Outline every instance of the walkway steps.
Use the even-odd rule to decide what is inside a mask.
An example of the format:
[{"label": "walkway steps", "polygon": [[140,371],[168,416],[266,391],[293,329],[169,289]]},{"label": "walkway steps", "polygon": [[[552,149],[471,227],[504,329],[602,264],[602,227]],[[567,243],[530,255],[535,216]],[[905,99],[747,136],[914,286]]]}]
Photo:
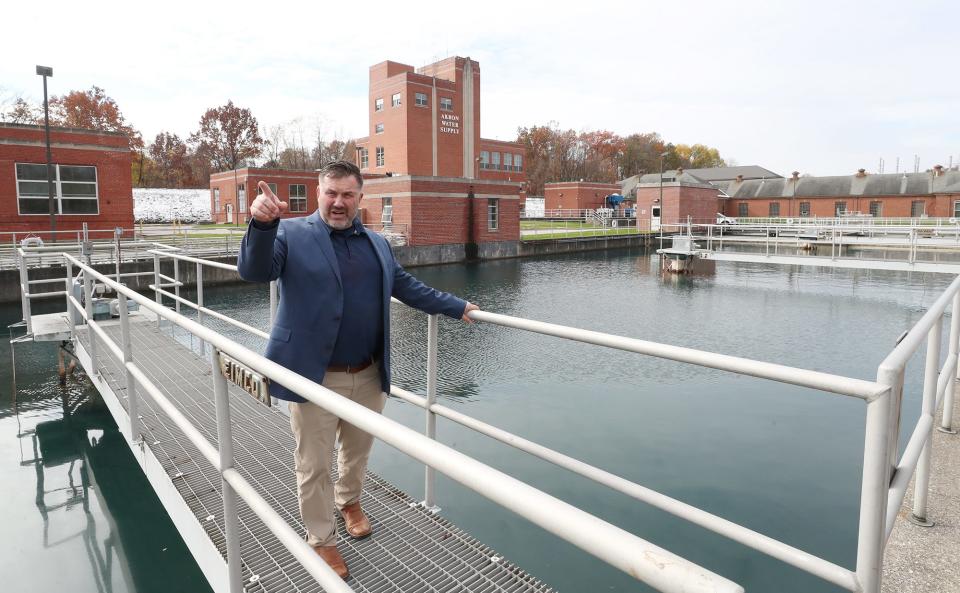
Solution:
[{"label": "walkway steps", "polygon": [[[352,572],[348,584],[359,592],[539,592],[551,590],[443,518],[428,511],[404,493],[369,471],[362,501],[375,530],[373,537],[354,542],[344,533],[342,521],[338,522],[339,546]],[[235,386],[229,385],[236,465],[239,471],[301,535],[292,452],[294,445],[288,418],[277,410],[266,407]],[[163,500],[170,516],[188,511],[223,558],[225,549],[220,477],[170,419],[141,392],[139,406],[145,445],[157,459],[179,495],[179,500]],[[209,354],[206,358],[171,336],[169,326],[158,331],[155,321],[145,316],[130,316],[134,361],[212,443],[218,446]],[[239,508],[244,581],[248,592],[320,591],[319,586],[241,500]],[[113,398],[127,410],[125,380],[122,368],[98,343],[98,364],[105,387],[100,389],[104,399]],[[78,332],[82,360],[88,360],[88,331],[82,326]],[[116,321],[101,323],[112,339],[120,344],[120,325]],[[209,577],[224,568],[204,566],[203,554],[190,548]],[[165,485],[153,484],[158,493]]]}]

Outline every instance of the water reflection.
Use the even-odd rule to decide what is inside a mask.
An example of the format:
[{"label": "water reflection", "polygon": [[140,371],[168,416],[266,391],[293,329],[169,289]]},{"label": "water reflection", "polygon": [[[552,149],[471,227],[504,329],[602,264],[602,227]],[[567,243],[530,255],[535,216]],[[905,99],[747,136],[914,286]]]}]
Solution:
[{"label": "water reflection", "polygon": [[[0,555],[0,570],[11,579],[9,590],[56,591],[111,593],[181,590],[210,591],[207,584],[128,449],[106,407],[80,371],[59,384],[54,343],[16,345],[16,374],[11,372],[9,397],[0,402],[0,449],[15,450],[17,463],[0,465],[0,484],[4,484],[6,509],[5,545],[15,545],[13,552]],[[9,344],[1,345],[0,354],[10,360]]]}]

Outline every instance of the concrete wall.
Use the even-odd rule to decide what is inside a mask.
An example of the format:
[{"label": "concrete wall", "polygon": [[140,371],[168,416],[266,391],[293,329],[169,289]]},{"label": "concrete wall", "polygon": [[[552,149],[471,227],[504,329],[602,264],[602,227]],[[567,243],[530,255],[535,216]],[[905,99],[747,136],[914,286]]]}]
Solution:
[{"label": "concrete wall", "polygon": [[[517,257],[531,257],[560,253],[624,248],[650,245],[656,237],[631,235],[616,237],[598,237],[521,242],[517,241],[487,242],[479,245],[478,254],[479,259],[499,259]],[[465,244],[393,247],[393,252],[398,262],[405,267],[454,263],[460,263],[466,260]],[[139,291],[149,291],[148,285],[153,283],[153,260],[123,263],[120,273],[151,273],[147,275],[125,278],[124,283]],[[19,269],[0,270],[0,303],[20,302]],[[204,286],[209,286],[243,282],[235,272],[207,266],[204,270]],[[29,280],[50,279],[65,279],[66,271],[62,265],[31,269]],[[185,288],[194,288],[196,284],[196,264],[179,262],[179,277]],[[64,290],[64,284],[31,285],[32,294]],[[161,260],[161,273],[174,278],[174,265],[172,259]],[[95,265],[98,271],[108,275],[116,272],[113,264]],[[223,257],[212,260],[232,265],[236,265],[236,257]]]}]

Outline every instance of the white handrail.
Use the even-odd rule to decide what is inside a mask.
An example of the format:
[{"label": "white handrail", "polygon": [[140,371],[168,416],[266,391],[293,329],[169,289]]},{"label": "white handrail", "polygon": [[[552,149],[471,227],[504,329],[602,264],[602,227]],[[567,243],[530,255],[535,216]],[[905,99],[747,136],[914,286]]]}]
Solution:
[{"label": "white handrail", "polygon": [[174,312],[119,284],[65,253],[69,261],[108,286],[134,300],[141,306],[185,329],[242,363],[341,418],[501,505],[660,591],[682,593],[701,591],[744,591],[739,585],[526,484],[343,397],[228,339],[218,333]]}]

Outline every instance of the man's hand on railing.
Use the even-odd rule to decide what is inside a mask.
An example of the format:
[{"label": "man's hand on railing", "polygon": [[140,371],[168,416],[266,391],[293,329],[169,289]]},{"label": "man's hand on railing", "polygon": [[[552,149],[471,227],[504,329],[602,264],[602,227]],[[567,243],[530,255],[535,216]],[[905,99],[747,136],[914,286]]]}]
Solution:
[{"label": "man's hand on railing", "polygon": [[472,303],[468,302],[467,303],[463,313],[462,318],[464,322],[471,324],[475,322],[467,315],[472,311],[481,309],[478,306]]},{"label": "man's hand on railing", "polygon": [[253,218],[259,222],[268,224],[279,218],[282,214],[288,210],[288,203],[280,200],[273,192],[265,181],[259,181],[258,186],[262,192],[254,201],[250,208]]}]

